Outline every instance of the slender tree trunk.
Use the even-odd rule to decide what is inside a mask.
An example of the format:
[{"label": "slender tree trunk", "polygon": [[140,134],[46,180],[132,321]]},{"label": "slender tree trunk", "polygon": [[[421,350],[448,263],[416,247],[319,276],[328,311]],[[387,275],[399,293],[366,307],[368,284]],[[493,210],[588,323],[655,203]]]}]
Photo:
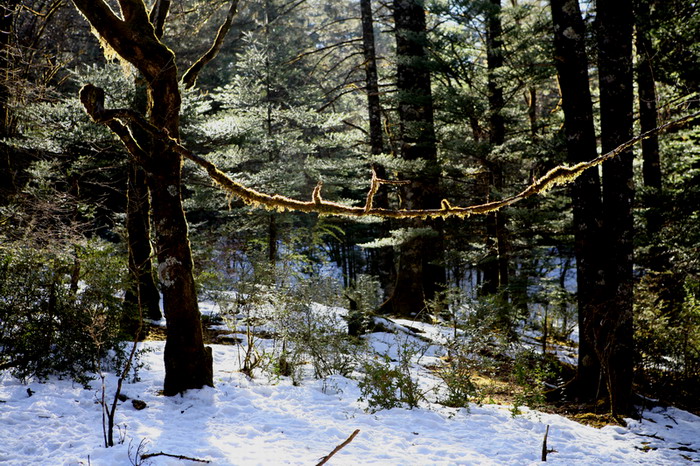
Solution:
[{"label": "slender tree trunk", "polygon": [[[160,320],[162,316],[160,309],[160,295],[154,280],[152,262],[152,251],[150,239],[150,202],[146,180],[146,176],[140,166],[133,161],[129,161],[128,168],[129,172],[127,190],[127,203],[126,226],[128,236],[129,254],[129,267],[135,283],[139,283],[137,289],[140,294],[140,304],[146,311],[147,317],[154,320]],[[125,300],[133,304],[139,304],[139,298],[134,291],[129,290],[126,295]]]},{"label": "slender tree trunk", "polygon": [[[213,386],[212,349],[204,347],[201,323],[193,275],[193,263],[188,236],[187,225],[181,197],[181,156],[159,142],[144,141],[149,154],[132,154],[136,157],[141,157],[151,195],[153,217],[156,229],[156,250],[159,264],[158,272],[163,294],[163,302],[167,326],[167,338],[165,348],[165,371],[164,394],[173,395],[192,388],[200,388],[206,385]],[[172,51],[158,40],[143,1],[120,0],[123,19],[116,16],[104,0],[72,0],[76,6],[100,35],[114,50],[117,54],[135,66],[148,82],[148,113],[151,124],[168,132],[171,137],[179,139],[179,118],[181,102],[175,57]]]},{"label": "slender tree trunk", "polygon": [[[489,141],[492,146],[502,145],[505,141],[505,123],[502,111],[504,104],[503,90],[497,75],[499,70],[503,65],[503,51],[501,13],[501,0],[490,0],[487,10],[487,59],[488,81],[489,121]],[[484,265],[484,284],[482,290],[484,294],[495,294],[499,288],[507,286],[509,278],[509,265],[507,232],[505,212],[499,211],[487,215],[486,221],[487,247],[489,254]],[[501,194],[505,185],[504,180],[503,163],[498,160],[492,160],[487,164],[491,175],[491,184],[496,191]]]},{"label": "slender tree trunk", "polygon": [[[630,403],[634,359],[632,306],[633,294],[633,232],[632,204],[634,195],[633,174],[633,152],[629,150],[619,156],[603,164],[603,219],[607,260],[605,266],[606,299],[597,346],[598,352],[607,380],[612,412],[615,416],[627,414],[631,407]],[[632,46],[632,28],[633,14],[631,0],[598,0],[597,5],[597,18],[598,64],[600,83],[602,153],[612,150],[632,137],[633,107]]]},{"label": "slender tree trunk", "polygon": [[12,133],[12,120],[9,105],[9,99],[10,95],[9,86],[12,76],[11,70],[12,66],[11,54],[13,27],[15,11],[19,2],[18,0],[6,0],[0,7],[0,138],[8,136]]},{"label": "slender tree trunk", "polygon": [[[422,173],[410,173],[410,183],[403,186],[401,191],[403,207],[410,209],[440,207],[439,179],[430,74],[427,64],[426,45],[426,18],[423,3],[417,0],[395,0],[393,5],[397,51],[397,81],[401,144],[401,157],[409,161],[423,160],[427,163]],[[392,296],[386,305],[390,305],[394,313],[405,316],[417,316],[425,309],[426,301],[432,299],[446,279],[442,259],[443,250],[441,226],[438,222],[414,221],[409,224],[414,228],[431,228],[435,234],[430,236],[423,234],[405,241],[400,248],[396,287]]]},{"label": "slender tree trunk", "polygon": [[[365,62],[367,102],[369,125],[370,151],[374,155],[382,154],[384,150],[384,144],[381,119],[381,106],[379,92],[374,29],[371,0],[360,0],[364,60]],[[384,291],[385,299],[392,295],[396,277],[393,248],[389,247],[378,248],[376,255],[377,269],[381,286]],[[389,208],[388,195],[386,189],[380,189],[375,196],[374,203],[375,207]],[[372,167],[379,178],[386,179],[386,171],[383,165],[373,162]],[[389,220],[385,220],[379,228],[381,236],[388,236],[391,228]]]},{"label": "slender tree trunk", "polygon": [[537,89],[533,86],[529,86],[526,96],[526,99],[528,107],[528,117],[530,124],[531,136],[534,140],[536,138],[538,129],[537,106]]},{"label": "slender tree trunk", "polygon": [[[579,354],[576,389],[581,400],[592,401],[598,397],[601,377],[599,360],[595,348],[595,316],[599,311],[603,294],[603,284],[602,255],[600,250],[602,222],[601,184],[598,170],[587,170],[571,186],[577,279],[577,297],[579,332]],[[585,27],[577,0],[550,0],[554,29],[555,61],[559,78],[565,122],[566,143],[569,163],[573,164],[594,159],[597,154],[592,103],[589,85],[588,62],[585,46]]]},{"label": "slender tree trunk", "polygon": [[[135,306],[139,304],[146,310],[146,316],[151,319],[159,321],[162,317],[160,306],[160,295],[153,276],[150,220],[151,216],[150,200],[145,172],[133,158],[128,163],[126,223],[129,259],[129,267],[134,288],[127,291],[125,300]],[[135,82],[136,89],[134,103],[134,109],[145,114],[147,110],[147,91],[146,86],[141,77],[136,77]],[[152,146],[149,135],[135,128],[134,132],[140,141],[149,141],[147,148]]]},{"label": "slender tree trunk", "polygon": [[[370,145],[372,155],[383,153],[384,149],[381,120],[381,108],[379,94],[377,66],[375,44],[374,27],[371,0],[360,0],[362,30],[364,62],[366,77],[366,86],[368,110]],[[377,165],[375,169],[383,170],[383,166]],[[380,198],[378,193],[376,202],[380,202],[383,198]],[[385,176],[378,173],[380,177]]]},{"label": "slender tree trunk", "polygon": [[[635,9],[636,50],[637,60],[637,83],[641,131],[646,132],[658,126],[655,82],[653,72],[652,58],[655,54],[649,33],[650,19],[649,0],[635,0]],[[662,220],[659,210],[659,198],[662,188],[662,177],[658,137],[655,135],[642,141],[643,181],[646,190],[645,203],[648,210],[646,217],[648,233],[652,236],[660,232]],[[654,267],[661,264],[652,264],[653,270],[661,270],[662,267]]]}]

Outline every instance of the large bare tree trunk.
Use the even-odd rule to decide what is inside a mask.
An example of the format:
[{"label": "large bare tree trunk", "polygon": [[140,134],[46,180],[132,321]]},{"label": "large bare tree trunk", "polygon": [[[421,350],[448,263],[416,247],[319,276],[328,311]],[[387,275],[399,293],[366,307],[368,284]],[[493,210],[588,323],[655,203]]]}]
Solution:
[{"label": "large bare tree trunk", "polygon": [[[600,250],[602,222],[602,209],[600,177],[597,170],[588,170],[576,179],[571,188],[577,276],[577,288],[578,320],[580,332],[578,368],[575,389],[580,400],[593,401],[602,393],[600,389],[601,378],[600,365],[595,348],[595,315],[600,309],[603,286],[602,254]],[[550,0],[554,29],[555,61],[559,78],[565,122],[566,143],[569,163],[574,164],[594,159],[597,154],[591,93],[589,88],[588,59],[585,47],[585,26],[577,0]]]},{"label": "large bare tree trunk", "polygon": [[[633,336],[633,229],[632,204],[634,195],[633,174],[633,154],[630,149],[619,156],[603,164],[603,219],[605,244],[607,251],[605,269],[606,292],[597,345],[597,349],[608,387],[612,413],[617,416],[629,413],[634,359]],[[633,108],[632,43],[632,30],[633,14],[631,0],[598,0],[597,5],[597,19],[598,63],[600,83],[601,129],[602,152],[607,152],[632,138]]]},{"label": "large bare tree trunk", "polygon": [[[203,345],[202,330],[193,275],[193,263],[188,237],[187,224],[181,201],[181,156],[159,141],[143,141],[148,153],[134,153],[134,147],[128,146],[133,156],[138,158],[146,173],[152,201],[152,210],[156,231],[156,251],[158,259],[158,274],[162,288],[164,309],[167,323],[167,337],[165,349],[165,369],[164,394],[173,395],[192,388],[200,388],[206,385],[213,386],[212,351]],[[148,84],[148,114],[150,122],[157,128],[167,131],[172,138],[179,139],[179,119],[181,100],[174,54],[157,37],[142,0],[119,0],[123,19],[117,16],[103,0],[72,0],[105,42],[122,58],[137,68]]]},{"label": "large bare tree trunk", "polygon": [[[411,182],[402,187],[402,207],[409,209],[436,208],[440,206],[439,174],[434,123],[430,73],[428,68],[426,50],[426,18],[423,3],[419,0],[395,0],[393,5],[397,51],[397,84],[402,158],[412,161],[423,159],[426,163],[422,173],[410,173]],[[433,236],[421,235],[406,240],[400,247],[396,287],[388,303],[395,314],[406,316],[417,316],[424,311],[428,300],[432,299],[445,281],[445,272],[442,255],[443,251],[441,225],[436,221],[414,220],[409,226],[416,228],[432,228]]]}]

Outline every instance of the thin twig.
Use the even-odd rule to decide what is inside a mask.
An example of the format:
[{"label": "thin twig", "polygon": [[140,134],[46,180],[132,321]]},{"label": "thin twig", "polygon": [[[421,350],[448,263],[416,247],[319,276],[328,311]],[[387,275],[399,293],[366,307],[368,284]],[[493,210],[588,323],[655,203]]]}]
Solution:
[{"label": "thin twig", "polygon": [[324,464],[335,454],[350,443],[360,431],[359,429],[356,429],[344,442],[340,444],[331,452],[327,456],[323,457],[319,463],[315,466],[320,466]]},{"label": "thin twig", "polygon": [[195,462],[208,463],[212,462],[209,460],[205,460],[186,456],[182,455],[176,455],[163,452],[156,453],[148,453],[141,456],[141,459],[146,459],[155,457],[159,456],[163,456],[177,459],[182,460],[186,460]]}]

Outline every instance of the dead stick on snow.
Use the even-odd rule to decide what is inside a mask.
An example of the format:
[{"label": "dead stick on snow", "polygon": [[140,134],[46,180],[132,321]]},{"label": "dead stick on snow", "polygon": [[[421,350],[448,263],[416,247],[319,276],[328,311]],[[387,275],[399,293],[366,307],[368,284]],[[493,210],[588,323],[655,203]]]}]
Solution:
[{"label": "dead stick on snow", "polygon": [[181,455],[176,455],[163,452],[159,452],[157,453],[150,453],[142,455],[140,459],[146,459],[158,456],[164,456],[182,460],[186,460],[196,462],[207,463],[211,463],[211,461],[194,458]]},{"label": "dead stick on snow", "polygon": [[359,429],[356,429],[344,442],[340,444],[330,453],[326,456],[321,459],[321,461],[315,466],[320,466],[324,464],[335,454],[351,442],[354,438],[360,431]]},{"label": "dead stick on snow", "polygon": [[550,426],[548,424],[546,427],[546,431],[544,436],[542,448],[541,461],[546,462],[547,460],[547,455],[549,451],[547,447],[547,439],[549,431]]}]

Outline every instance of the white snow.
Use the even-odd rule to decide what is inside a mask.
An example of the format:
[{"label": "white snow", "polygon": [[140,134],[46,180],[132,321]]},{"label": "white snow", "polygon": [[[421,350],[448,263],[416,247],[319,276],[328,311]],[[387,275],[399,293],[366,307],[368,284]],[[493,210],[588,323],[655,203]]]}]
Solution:
[{"label": "white snow", "polygon": [[[160,395],[164,373],[162,360],[163,342],[142,344],[153,350],[143,356],[149,367],[141,371],[141,382],[125,383],[122,392],[133,399],[145,400],[147,407],[139,412],[128,399],[117,408],[115,439],[123,442],[110,449],[103,446],[99,379],[89,390],[67,380],[52,379],[45,383],[33,382],[23,384],[6,373],[0,373],[0,465],[130,465],[140,441],[144,443],[144,452],[179,455],[206,460],[215,465],[292,464],[314,465],[357,429],[361,430],[354,440],[329,460],[328,465],[523,465],[540,463],[543,436],[549,424],[548,448],[556,450],[548,455],[548,463],[560,465],[627,465],[634,464],[667,465],[700,461],[700,417],[674,408],[658,408],[645,412],[641,420],[629,420],[627,428],[611,426],[600,429],[581,425],[563,417],[522,408],[523,414],[513,417],[509,406],[473,405],[469,410],[448,408],[428,402],[413,410],[397,408],[369,414],[366,403],[357,401],[361,394],[356,380],[334,375],[321,381],[307,377],[301,386],[294,386],[289,379],[262,376],[252,379],[239,372],[239,354],[236,346],[212,345],[215,364],[215,387],[189,391],[182,396],[168,397]],[[406,339],[406,332],[374,334],[367,339],[378,352],[391,355],[398,338]],[[157,455],[144,464],[161,465],[204,464]],[[107,394],[112,397],[116,384],[115,376],[107,376]],[[418,371],[422,384],[431,384],[429,371]],[[432,348],[422,357],[433,358]]]}]

